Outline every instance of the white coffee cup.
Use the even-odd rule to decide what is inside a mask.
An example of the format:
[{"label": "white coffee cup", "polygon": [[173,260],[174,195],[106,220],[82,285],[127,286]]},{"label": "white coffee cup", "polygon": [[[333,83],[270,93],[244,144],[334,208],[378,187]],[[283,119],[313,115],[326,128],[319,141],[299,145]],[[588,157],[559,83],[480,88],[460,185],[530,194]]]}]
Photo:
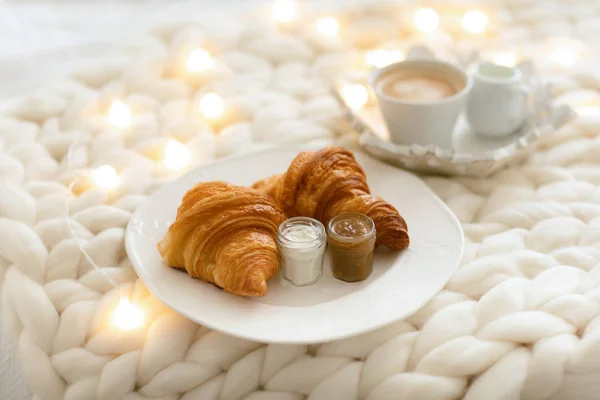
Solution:
[{"label": "white coffee cup", "polygon": [[503,137],[514,133],[524,122],[528,115],[528,108],[530,89],[522,84],[521,73],[519,69],[497,65],[489,62],[480,62],[476,67],[473,87],[467,101],[466,118],[475,133],[487,137]]},{"label": "white coffee cup", "polygon": [[[369,82],[375,92],[380,110],[386,123],[392,142],[399,144],[405,144],[436,145],[443,148],[452,148],[452,133],[458,116],[464,106],[469,91],[471,87],[471,79],[463,69],[451,63],[427,57],[410,59],[390,65],[380,69],[374,69],[369,76]],[[440,99],[423,101],[404,100],[388,95],[382,91],[382,83],[388,74],[427,77],[443,81],[447,83],[452,87],[454,94]]]}]

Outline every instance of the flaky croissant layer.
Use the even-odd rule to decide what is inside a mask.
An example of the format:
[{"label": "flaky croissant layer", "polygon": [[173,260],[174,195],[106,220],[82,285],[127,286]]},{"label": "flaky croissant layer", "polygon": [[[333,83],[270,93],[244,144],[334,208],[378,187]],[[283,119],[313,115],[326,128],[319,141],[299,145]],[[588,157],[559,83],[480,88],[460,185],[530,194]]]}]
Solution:
[{"label": "flaky croissant layer", "polygon": [[218,181],[198,184],[186,193],[178,210],[176,219],[165,236],[158,244],[159,253],[170,267],[183,268],[193,277],[213,283],[234,294],[248,296],[264,296],[267,291],[267,281],[277,273],[280,265],[280,257],[276,244],[277,227],[287,218],[271,197],[250,188],[237,186]]},{"label": "flaky croissant layer", "polygon": [[272,197],[288,217],[305,216],[314,218],[326,225],[336,215],[346,212],[356,212],[366,214],[375,222],[377,239],[376,244],[385,246],[392,249],[402,249],[409,246],[409,238],[406,223],[395,208],[384,200],[370,194],[365,173],[350,151],[341,147],[329,147],[313,152],[301,152],[294,159],[285,174],[272,176],[256,182],[252,187]]}]

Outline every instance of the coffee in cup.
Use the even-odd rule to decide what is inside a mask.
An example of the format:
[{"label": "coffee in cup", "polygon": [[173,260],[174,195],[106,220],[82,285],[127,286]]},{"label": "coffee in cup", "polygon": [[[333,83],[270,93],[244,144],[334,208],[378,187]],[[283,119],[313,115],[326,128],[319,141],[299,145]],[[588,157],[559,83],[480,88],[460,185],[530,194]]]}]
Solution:
[{"label": "coffee in cup", "polygon": [[409,59],[379,69],[374,69],[369,76],[369,81],[377,97],[379,108],[385,120],[391,139],[394,143],[408,145],[412,144],[435,145],[445,148],[452,148],[452,133],[458,116],[462,109],[471,86],[471,80],[465,70],[453,64],[440,60],[428,58]]},{"label": "coffee in cup", "polygon": [[400,100],[408,102],[418,102],[437,101],[455,95],[457,92],[453,86],[447,81],[434,77],[417,74],[407,74],[400,72],[392,72],[381,78],[378,84],[382,93],[387,96]]}]

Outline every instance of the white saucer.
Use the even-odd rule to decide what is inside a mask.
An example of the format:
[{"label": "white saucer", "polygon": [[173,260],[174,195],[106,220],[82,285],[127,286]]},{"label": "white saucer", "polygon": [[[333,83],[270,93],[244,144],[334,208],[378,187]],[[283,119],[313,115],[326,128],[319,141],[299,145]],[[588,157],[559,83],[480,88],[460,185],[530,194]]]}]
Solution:
[{"label": "white saucer", "polygon": [[[535,149],[540,137],[556,130],[565,124],[576,115],[568,105],[557,106],[553,101],[551,84],[542,81],[532,61],[524,61],[515,67],[520,69],[523,77],[522,82],[531,89],[529,117],[520,129],[512,135],[499,139],[489,139],[476,134],[467,124],[462,114],[454,127],[452,148],[445,148],[436,143],[432,143],[426,146],[417,144],[400,144],[392,143],[385,123],[375,104],[370,104],[359,110],[353,110],[345,102],[337,86],[332,89],[332,94],[337,100],[345,112],[345,117],[360,135],[360,143],[364,150],[376,157],[391,164],[420,173],[427,173],[479,177],[485,177],[500,169],[518,161]],[[436,58],[432,51],[422,46],[416,46],[409,51],[409,56]],[[471,57],[458,57],[466,60],[461,65],[468,70],[472,67],[471,62],[477,59],[476,54]]]},{"label": "white saucer", "polygon": [[428,146],[415,144],[403,145],[392,143],[383,119],[376,108],[355,112],[346,108],[346,116],[360,135],[360,143],[364,150],[376,157],[391,164],[420,173],[432,173],[446,175],[459,175],[477,177],[485,177],[508,165],[517,162],[534,150],[540,137],[554,131],[573,118],[574,113],[567,105],[551,109],[542,120],[535,116],[526,122],[522,129],[507,137],[495,139],[484,138],[472,131],[465,120],[463,114],[459,117],[453,133],[453,146],[449,149],[438,146],[434,143]]},{"label": "white saucer", "polygon": [[134,213],[126,231],[126,249],[136,271],[150,291],[159,299],[174,310],[203,325],[232,335],[260,342],[297,343],[310,343],[330,341],[366,332],[406,317],[417,310],[442,289],[458,266],[462,255],[463,233],[457,218],[423,182],[412,174],[398,170],[362,153],[356,153],[357,159],[366,171],[372,192],[384,198],[398,208],[408,223],[411,245],[407,250],[397,253],[382,248],[376,251],[374,272],[365,282],[350,284],[335,280],[331,274],[327,254],[324,277],[314,286],[299,288],[284,285],[278,275],[270,280],[268,294],[262,298],[244,298],[225,292],[210,284],[189,277],[186,273],[169,267],[162,261],[156,246],[174,219],[177,208],[184,193],[199,181],[223,180],[242,185],[248,185],[263,177],[284,171],[300,149],[267,151],[224,160],[192,171],[172,183],[165,185]]}]

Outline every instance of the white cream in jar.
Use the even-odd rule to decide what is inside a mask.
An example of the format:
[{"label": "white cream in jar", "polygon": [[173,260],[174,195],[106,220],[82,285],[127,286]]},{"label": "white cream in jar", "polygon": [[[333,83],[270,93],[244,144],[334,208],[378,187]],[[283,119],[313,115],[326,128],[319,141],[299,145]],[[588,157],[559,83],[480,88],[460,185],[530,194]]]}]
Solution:
[{"label": "white cream in jar", "polygon": [[284,280],[296,286],[306,286],[316,283],[322,275],[323,271],[323,259],[326,243],[326,231],[323,225],[318,221],[314,219],[305,217],[295,217],[284,221],[280,226],[278,231],[277,242],[282,258],[282,276]]}]

